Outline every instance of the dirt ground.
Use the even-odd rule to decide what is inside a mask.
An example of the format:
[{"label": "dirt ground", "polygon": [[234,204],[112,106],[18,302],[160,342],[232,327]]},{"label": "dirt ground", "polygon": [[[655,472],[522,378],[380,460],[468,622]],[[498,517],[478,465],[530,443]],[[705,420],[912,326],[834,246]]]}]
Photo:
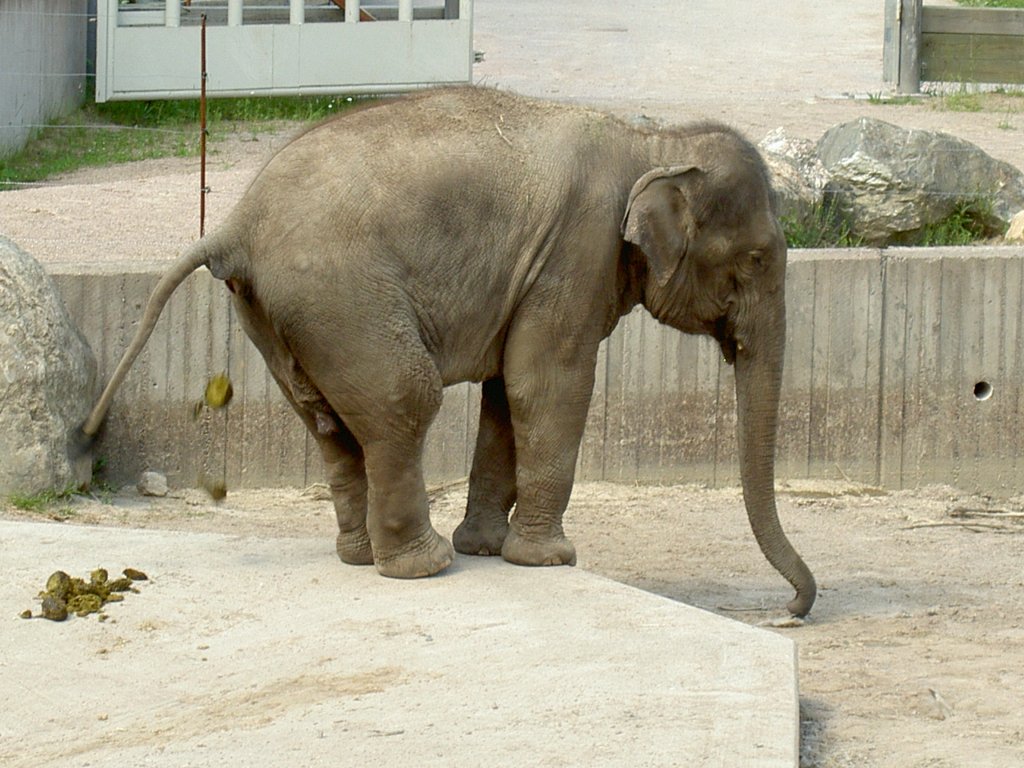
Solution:
[{"label": "dirt ground", "polygon": [[[1024,504],[1022,499],[994,501],[939,487],[888,493],[875,489],[829,482],[779,485],[780,516],[792,539],[816,574],[821,592],[812,614],[801,627],[771,627],[798,643],[802,725],[801,766],[808,768],[953,768],[1010,768],[1024,765]],[[576,486],[565,526],[578,547],[578,567],[751,624],[767,624],[782,617],[790,589],[762,558],[748,529],[738,489],[712,490],[693,486],[637,487],[607,483],[586,483]],[[107,499],[76,498],[30,514],[5,505],[0,512],[6,519],[55,519],[55,524],[106,525],[255,535],[262,538],[319,536],[334,538],[334,519],[324,486],[305,489],[238,491],[216,504],[200,490],[181,490],[164,499],[143,498],[130,488]],[[466,486],[462,482],[432,491],[434,526],[449,537],[464,510]],[[333,561],[323,567],[348,567]]]},{"label": "dirt ground", "polygon": [[[0,194],[0,231],[45,265],[108,262],[170,262],[199,236],[199,161],[198,157],[157,159],[106,167],[83,169],[43,183]],[[779,127],[790,137],[817,141],[829,127],[865,116],[913,129],[943,131],[972,142],[997,159],[1024,169],[1024,96],[989,94],[974,102],[977,111],[952,110],[946,97],[924,97],[911,103],[891,104],[865,98],[818,98],[795,104],[733,103],[722,109],[663,105],[650,109],[634,104],[607,109],[629,119],[642,113],[673,124],[710,116],[736,126],[755,143]],[[219,126],[212,134],[207,168],[206,231],[222,222],[266,160],[282,148],[302,126],[283,124]]]},{"label": "dirt ground", "polygon": [[[803,626],[771,628],[794,639],[799,645],[803,767],[1011,768],[1024,762],[1024,502],[967,497],[952,488],[936,487],[889,493],[858,486],[781,484],[780,507],[785,527],[819,580],[820,596],[811,617]],[[791,591],[758,553],[746,523],[739,491],[687,487],[638,487],[589,483],[576,487],[566,526],[578,546],[579,567],[752,624],[779,618]],[[192,158],[160,160],[76,173],[51,185],[0,194],[0,230],[45,264],[131,258],[169,260],[196,236],[197,161]],[[104,501],[78,499],[39,513],[25,513],[6,505],[0,513],[8,518],[50,516],[64,524],[151,527],[253,534],[266,537],[333,536],[333,516],[313,490],[230,491],[226,500],[214,505],[202,491],[183,490],[164,500],[141,499],[132,492]],[[723,115],[758,141],[770,128],[784,126],[791,135],[815,140],[828,126],[866,114],[910,127],[941,129],[975,142],[995,156],[1024,168],[1024,108],[1017,97],[992,102],[980,112],[945,111],[935,99],[902,106],[844,98],[810,100],[796,110],[754,105]],[[216,226],[268,155],[284,144],[294,125],[271,132],[242,131],[212,144],[210,226]],[[466,487],[458,486],[434,494],[434,524],[448,536],[462,512]]]}]

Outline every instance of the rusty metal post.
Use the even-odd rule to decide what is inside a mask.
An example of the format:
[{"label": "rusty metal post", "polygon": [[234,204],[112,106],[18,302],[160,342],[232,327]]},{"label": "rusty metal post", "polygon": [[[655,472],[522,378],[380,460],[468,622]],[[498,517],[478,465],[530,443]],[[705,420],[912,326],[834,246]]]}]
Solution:
[{"label": "rusty metal post", "polygon": [[206,196],[209,191],[206,181],[207,106],[206,101],[207,70],[206,53],[206,32],[207,18],[205,12],[201,17],[201,77],[200,100],[200,207],[199,211],[200,221],[200,239],[205,234],[205,210]]}]

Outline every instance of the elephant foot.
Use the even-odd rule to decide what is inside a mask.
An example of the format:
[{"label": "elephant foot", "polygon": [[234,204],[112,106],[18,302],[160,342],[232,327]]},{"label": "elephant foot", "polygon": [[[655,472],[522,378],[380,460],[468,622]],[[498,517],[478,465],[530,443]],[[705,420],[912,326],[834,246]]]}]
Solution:
[{"label": "elephant foot", "polygon": [[387,577],[407,579],[420,578],[436,574],[450,565],[454,559],[454,550],[451,544],[430,527],[423,535],[397,550],[382,552],[374,550],[374,562],[380,574]]},{"label": "elephant foot", "polygon": [[533,566],[575,565],[576,561],[575,547],[563,534],[547,538],[527,538],[516,532],[514,528],[510,528],[501,549],[502,557],[507,561],[515,564]]},{"label": "elephant foot", "polygon": [[479,556],[494,556],[502,554],[502,547],[509,530],[507,520],[493,521],[487,521],[478,517],[470,518],[466,517],[453,532],[452,540],[455,550],[463,554]]},{"label": "elephant foot", "polygon": [[352,531],[341,532],[337,535],[336,544],[337,553],[342,562],[353,565],[370,565],[374,563],[373,554],[369,537],[365,528],[359,528]]}]

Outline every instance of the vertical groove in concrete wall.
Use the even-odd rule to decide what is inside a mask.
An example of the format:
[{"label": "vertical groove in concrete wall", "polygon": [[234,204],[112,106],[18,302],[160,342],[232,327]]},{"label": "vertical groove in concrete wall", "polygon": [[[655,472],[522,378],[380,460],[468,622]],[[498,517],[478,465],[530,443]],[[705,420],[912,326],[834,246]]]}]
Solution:
[{"label": "vertical groove in concrete wall", "polygon": [[17,152],[37,126],[75,109],[85,97],[86,40],[87,32],[87,0],[4,0],[0,6],[0,157]]},{"label": "vertical groove in concrete wall", "polygon": [[889,291],[887,272],[888,259],[885,252],[882,252],[878,267],[880,303],[879,314],[879,325],[881,329],[879,336],[879,363],[877,367],[878,382],[877,387],[878,397],[876,398],[875,423],[874,485],[883,485],[883,459],[885,399],[887,390],[886,373],[886,362],[890,340],[888,303]]},{"label": "vertical groove in concrete wall", "polygon": [[[994,494],[1024,493],[1021,453],[1024,449],[1021,383],[1024,378],[1024,247],[793,252],[787,278],[788,332],[778,451],[778,478],[843,478],[895,489],[939,482]],[[232,486],[304,485],[322,478],[318,450],[230,311],[227,292],[203,270],[173,296],[148,345],[115,400],[99,449],[115,482],[131,482],[142,469],[165,470],[174,486],[192,486],[205,477]],[[592,402],[577,463],[577,478],[627,482],[737,484],[734,375],[713,340],[684,336],[637,310],[626,317],[599,350]],[[72,266],[52,268],[69,309],[97,356],[101,381],[107,379],[134,331],[160,270],[142,265],[108,265],[79,270]],[[451,386],[428,438],[424,466],[431,483],[469,474],[479,413],[479,385]],[[227,369],[235,387],[235,401],[223,411],[195,410],[209,377]]]}]

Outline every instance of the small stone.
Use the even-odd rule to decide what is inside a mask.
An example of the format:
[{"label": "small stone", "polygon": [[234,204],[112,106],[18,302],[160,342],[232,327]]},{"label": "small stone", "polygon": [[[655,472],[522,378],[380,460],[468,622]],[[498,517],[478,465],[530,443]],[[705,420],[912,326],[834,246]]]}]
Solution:
[{"label": "small stone", "polygon": [[124,576],[132,581],[145,581],[149,579],[148,575],[141,571],[133,568],[126,568],[122,571]]},{"label": "small stone", "polygon": [[1021,210],[1013,216],[1010,222],[1009,227],[1005,235],[1006,242],[1024,242],[1024,210]]},{"label": "small stone", "polygon": [[25,619],[31,619],[33,616],[31,609],[26,609],[19,614],[20,618]]},{"label": "small stone", "polygon": [[151,471],[143,472],[137,484],[137,490],[142,496],[165,497],[168,493],[168,486],[166,476],[160,473]]}]

